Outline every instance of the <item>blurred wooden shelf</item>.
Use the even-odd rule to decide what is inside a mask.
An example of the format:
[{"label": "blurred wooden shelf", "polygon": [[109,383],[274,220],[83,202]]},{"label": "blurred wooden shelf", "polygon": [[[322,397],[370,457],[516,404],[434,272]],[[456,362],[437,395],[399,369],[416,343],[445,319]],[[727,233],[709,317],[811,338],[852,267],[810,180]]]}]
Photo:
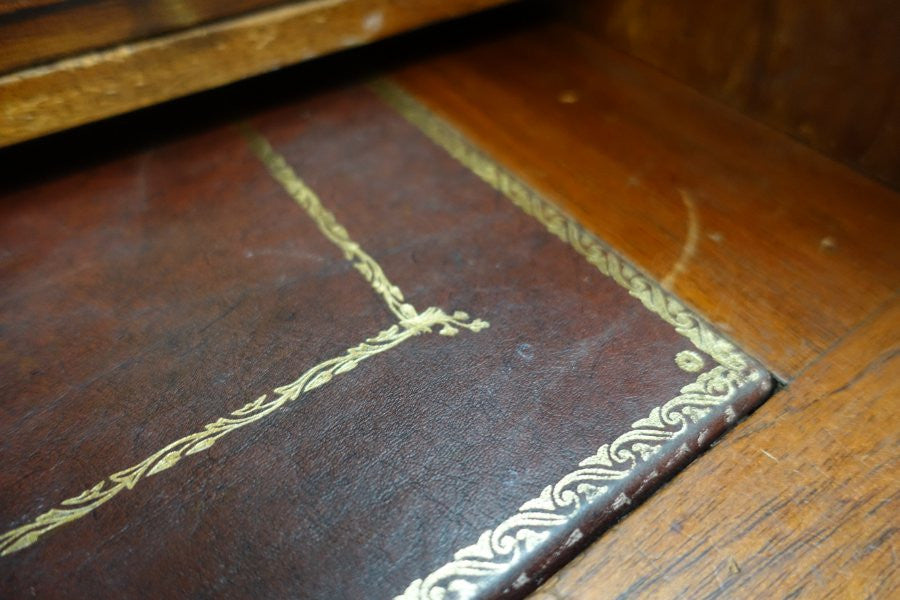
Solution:
[{"label": "blurred wooden shelf", "polygon": [[507,0],[309,0],[281,3],[263,0],[231,0],[222,4],[198,0],[189,0],[172,3],[148,3],[121,0],[95,2],[27,2],[19,10],[0,14],[0,44],[4,49],[0,67],[0,137],[1,147],[222,85],[332,52],[357,46],[407,30],[500,4]]}]

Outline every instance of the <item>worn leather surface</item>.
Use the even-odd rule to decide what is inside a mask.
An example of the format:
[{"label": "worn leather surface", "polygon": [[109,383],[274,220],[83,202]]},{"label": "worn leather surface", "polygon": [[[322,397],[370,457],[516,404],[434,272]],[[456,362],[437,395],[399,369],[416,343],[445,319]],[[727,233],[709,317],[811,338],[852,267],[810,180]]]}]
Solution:
[{"label": "worn leather surface", "polygon": [[[248,117],[415,306],[462,310],[491,322],[487,331],[417,337],[364,363],[268,418],[223,438],[206,452],[191,456],[15,554],[0,558],[0,598],[57,598],[386,598],[401,593],[412,580],[425,576],[606,444],[697,377],[676,367],[674,355],[693,346],[621,288],[437,147],[362,86],[328,90]],[[155,145],[84,169],[17,187],[0,200],[0,528],[8,531],[159,449],[388,327],[394,320],[379,298],[265,170],[236,129],[228,125]],[[622,485],[635,501],[688,460],[726,426],[722,411],[682,448],[670,447]],[[561,528],[560,537],[577,526],[589,539],[623,511],[608,500]],[[545,572],[578,548],[550,548],[533,562],[534,573]],[[730,407],[740,414],[762,399],[768,384],[765,378]],[[514,573],[506,573],[484,595],[507,593]]]}]

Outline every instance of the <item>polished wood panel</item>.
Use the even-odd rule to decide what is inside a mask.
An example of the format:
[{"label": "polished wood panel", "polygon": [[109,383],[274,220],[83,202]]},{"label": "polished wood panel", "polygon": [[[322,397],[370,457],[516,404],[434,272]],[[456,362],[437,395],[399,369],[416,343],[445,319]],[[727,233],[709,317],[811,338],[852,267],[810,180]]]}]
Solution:
[{"label": "polished wood panel", "polygon": [[501,4],[506,0],[306,0],[170,34],[66,59],[0,77],[0,147],[224,84],[337,50],[356,46],[426,24]]},{"label": "polished wood panel", "polygon": [[28,2],[5,11],[0,8],[0,43],[4,49],[0,56],[0,74],[68,55],[105,47],[184,28],[215,19],[232,16],[279,3],[279,0],[174,0],[149,2],[142,0],[65,0],[56,2]]},{"label": "polished wood panel", "polygon": [[803,373],[785,392],[778,394],[717,446],[545,584],[534,600],[629,598],[897,598],[900,588],[895,552],[900,504],[897,486],[900,419],[900,301],[896,298]]},{"label": "polished wood panel", "polygon": [[900,188],[900,4],[893,0],[873,0],[809,2],[758,0],[737,3],[712,0],[678,0],[667,2],[648,2],[644,0],[584,0],[574,3],[574,23],[616,46],[744,112],[794,136],[822,152]]},{"label": "polished wood panel", "polygon": [[900,250],[894,242],[900,213],[899,195],[804,145],[727,108],[643,64],[565,25],[542,25],[416,63],[396,73],[396,80],[493,154],[698,309],[788,381],[893,294],[900,280]]}]

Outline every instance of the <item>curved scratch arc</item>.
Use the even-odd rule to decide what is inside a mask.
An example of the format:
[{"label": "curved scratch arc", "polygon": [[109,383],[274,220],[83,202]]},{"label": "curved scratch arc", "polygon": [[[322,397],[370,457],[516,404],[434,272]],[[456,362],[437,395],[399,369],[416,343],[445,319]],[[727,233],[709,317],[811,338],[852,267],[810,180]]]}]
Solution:
[{"label": "curved scratch arc", "polygon": [[686,209],[687,217],[687,230],[685,240],[680,255],[670,270],[661,281],[662,285],[670,290],[672,285],[677,278],[684,270],[696,252],[700,231],[699,218],[693,197],[685,189],[678,189],[679,193]]},{"label": "curved scratch arc", "polygon": [[459,132],[432,113],[398,86],[382,79],[373,81],[370,86],[384,101],[421,132],[486,183],[502,194],[523,212],[538,221],[552,234],[571,247],[604,275],[611,278],[652,312],[674,327],[677,333],[685,337],[697,348],[708,354],[718,363],[734,370],[743,370],[746,366],[745,355],[674,297],[667,294],[662,287],[618,255],[615,251],[583,227],[560,208],[546,199],[505,169],[491,160]]}]

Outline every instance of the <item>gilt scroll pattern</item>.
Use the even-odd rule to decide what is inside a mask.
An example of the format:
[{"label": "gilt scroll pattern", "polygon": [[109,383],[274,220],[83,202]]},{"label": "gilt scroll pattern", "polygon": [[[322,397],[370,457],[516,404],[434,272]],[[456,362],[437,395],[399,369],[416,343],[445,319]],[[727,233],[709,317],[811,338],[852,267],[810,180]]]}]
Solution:
[{"label": "gilt scroll pattern", "polygon": [[[609,277],[718,364],[683,388],[680,394],[632,425],[630,429],[580,463],[577,468],[543,490],[540,495],[526,502],[511,516],[481,534],[475,543],[456,552],[451,560],[424,577],[413,581],[395,600],[449,600],[475,597],[486,586],[494,584],[498,576],[511,574],[545,543],[579,512],[617,489],[615,483],[622,480],[667,445],[684,440],[689,429],[733,401],[742,387],[761,378],[760,372],[750,366],[748,357],[652,280],[632,266],[561,210],[491,160],[454,129],[439,119],[396,85],[380,80],[372,83],[373,90],[400,114],[446,152],[580,254],[604,275]],[[527,575],[522,573],[521,585],[527,583]]]},{"label": "gilt scroll pattern", "polygon": [[317,196],[297,175],[281,155],[276,152],[262,135],[246,125],[241,128],[253,151],[269,172],[313,221],[324,236],[337,246],[382,299],[397,319],[395,324],[338,356],[315,365],[293,382],[274,389],[271,397],[264,395],[193,433],[172,442],[131,467],[115,473],[78,495],[61,502],[60,507],[50,509],[33,520],[0,535],[0,556],[8,555],[31,545],[53,530],[84,517],[124,491],[132,489],[141,481],[173,466],[187,456],[207,450],[220,438],[263,419],[312,390],[353,369],[363,361],[397,346],[412,337],[437,330],[440,335],[453,336],[463,329],[476,332],[489,327],[489,322],[473,318],[461,310],[449,314],[439,307],[430,307],[420,312],[406,302],[400,289],[391,283],[378,263],[358,245]]},{"label": "gilt scroll pattern", "polygon": [[[493,528],[485,530],[475,543],[454,553],[453,559],[423,578],[414,580],[395,600],[458,600],[475,597],[484,585],[490,584],[495,577],[515,572],[518,565],[524,567],[528,554],[540,552],[542,543],[558,545],[559,541],[550,539],[557,529],[572,521],[582,509],[617,491],[616,483],[626,478],[637,468],[656,454],[666,445],[682,438],[691,425],[698,423],[716,409],[732,400],[746,379],[736,372],[719,365],[683,388],[681,394],[660,407],[654,408],[648,416],[632,424],[632,428],[579,463],[578,468],[564,476],[554,484],[545,487],[539,495],[521,505],[515,513]],[[620,501],[623,505],[631,500],[623,496]]]}]

